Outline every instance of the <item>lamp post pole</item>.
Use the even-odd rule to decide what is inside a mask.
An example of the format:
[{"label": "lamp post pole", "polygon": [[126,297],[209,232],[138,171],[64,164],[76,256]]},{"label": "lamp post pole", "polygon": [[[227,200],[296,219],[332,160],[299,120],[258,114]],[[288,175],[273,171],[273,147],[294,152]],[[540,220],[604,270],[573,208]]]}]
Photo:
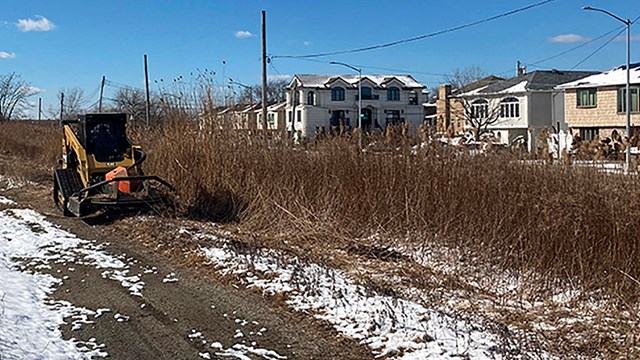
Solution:
[{"label": "lamp post pole", "polygon": [[363,131],[362,126],[362,75],[362,69],[353,66],[345,63],[332,61],[330,64],[341,65],[349,68],[353,70],[358,72],[358,125],[359,131],[358,144],[360,149],[362,149],[362,136]]},{"label": "lamp post pole", "polygon": [[625,106],[626,110],[626,134],[627,138],[626,153],[624,169],[627,174],[631,169],[631,156],[630,152],[631,138],[631,102],[630,79],[630,27],[632,23],[630,19],[623,19],[616,15],[606,10],[587,6],[582,8],[584,10],[597,11],[605,14],[625,24],[626,28],[626,102]]}]

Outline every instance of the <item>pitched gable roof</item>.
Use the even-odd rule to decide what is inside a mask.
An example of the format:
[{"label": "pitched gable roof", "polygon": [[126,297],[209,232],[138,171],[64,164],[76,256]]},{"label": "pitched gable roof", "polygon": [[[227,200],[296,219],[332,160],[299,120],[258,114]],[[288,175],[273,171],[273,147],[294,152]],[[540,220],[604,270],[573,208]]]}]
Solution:
[{"label": "pitched gable roof", "polygon": [[[590,87],[617,86],[626,84],[626,65],[624,65],[605,72],[593,75],[574,81],[562,84],[556,88],[560,89],[581,88]],[[640,63],[630,64],[630,83],[635,85],[640,84]]]},{"label": "pitched gable roof", "polygon": [[482,88],[459,95],[461,96],[470,95],[493,94],[516,93],[535,91],[547,91],[555,89],[558,85],[583,78],[595,74],[595,72],[585,71],[565,71],[551,70],[549,71],[534,71],[530,73],[518,76],[505,80],[494,82]]},{"label": "pitched gable roof", "polygon": [[[352,87],[357,87],[359,75],[319,75],[297,74],[289,85],[289,89],[296,79],[301,83],[303,87],[328,88],[330,83],[340,78]],[[421,84],[410,75],[376,75],[362,74],[362,80],[368,79],[369,80],[379,87],[386,87],[386,84],[395,79],[402,83],[403,87],[421,89],[425,86]]]}]

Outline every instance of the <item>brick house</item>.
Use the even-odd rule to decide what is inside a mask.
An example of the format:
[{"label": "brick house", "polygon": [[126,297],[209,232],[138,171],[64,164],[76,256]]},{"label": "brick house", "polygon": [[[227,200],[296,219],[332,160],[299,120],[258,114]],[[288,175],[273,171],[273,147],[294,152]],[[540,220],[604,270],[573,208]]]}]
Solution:
[{"label": "brick house", "polygon": [[[592,140],[597,137],[609,137],[614,130],[621,134],[626,134],[626,65],[575,81],[563,84],[557,87],[565,92],[566,105],[565,110],[565,119],[568,126],[584,140]],[[640,62],[630,65],[631,101],[631,123],[632,133],[638,132],[640,128]]]}]

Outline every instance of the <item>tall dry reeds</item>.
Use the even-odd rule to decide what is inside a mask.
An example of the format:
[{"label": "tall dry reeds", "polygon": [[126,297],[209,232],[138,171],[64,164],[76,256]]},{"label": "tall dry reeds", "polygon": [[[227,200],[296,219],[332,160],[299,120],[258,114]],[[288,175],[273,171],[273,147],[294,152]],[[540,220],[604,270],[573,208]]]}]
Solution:
[{"label": "tall dry reeds", "polygon": [[[133,131],[134,142],[141,142],[148,154],[145,172],[165,177],[177,187],[176,202],[181,214],[189,217],[224,222],[235,222],[243,229],[274,238],[294,239],[317,247],[358,245],[356,239],[377,233],[381,239],[402,237],[417,241],[438,241],[463,248],[482,260],[503,268],[540,274],[541,284],[553,287],[573,282],[592,290],[623,296],[624,300],[638,300],[640,273],[640,181],[638,177],[602,173],[590,169],[522,162],[508,154],[473,154],[437,144],[416,146],[419,140],[401,133],[368,139],[369,145],[362,152],[354,139],[347,136],[328,138],[296,146],[286,141],[263,140],[259,133],[233,130],[218,125],[181,121],[178,113],[166,117],[173,120],[155,129]],[[54,125],[36,125],[24,122],[0,123],[0,149],[4,157],[13,161],[1,172],[12,175],[9,169],[41,169],[44,164],[46,173],[55,166],[60,129]]]},{"label": "tall dry reeds", "polygon": [[0,172],[5,175],[33,178],[40,178],[52,176],[52,171],[60,155],[62,130],[56,122],[46,121],[5,121],[0,123],[0,157],[15,160],[8,163],[3,162]]},{"label": "tall dry reeds", "polygon": [[352,139],[345,137],[330,138],[303,146],[275,145],[261,140],[258,134],[228,130],[211,125],[174,124],[144,134],[141,138],[149,150],[148,171],[167,177],[178,189],[178,201],[184,214],[217,221],[236,221],[244,228],[264,234],[297,237],[319,246],[334,246],[373,234],[394,237],[437,238],[470,251],[484,260],[505,268],[539,273],[544,285],[554,286],[566,282],[578,282],[590,290],[603,289],[633,297],[638,294],[640,236],[637,230],[640,224],[640,181],[637,177],[605,174],[586,169],[525,163],[504,154],[474,155],[435,145],[414,148],[415,139],[405,138],[385,147],[385,137],[376,138],[376,145],[360,151]]}]

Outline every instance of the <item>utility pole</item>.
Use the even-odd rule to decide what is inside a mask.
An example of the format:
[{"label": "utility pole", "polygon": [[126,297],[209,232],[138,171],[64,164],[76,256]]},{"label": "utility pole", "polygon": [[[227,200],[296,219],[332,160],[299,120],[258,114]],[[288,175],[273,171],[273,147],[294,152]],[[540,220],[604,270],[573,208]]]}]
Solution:
[{"label": "utility pole", "polygon": [[41,120],[42,108],[42,99],[43,98],[39,97],[38,110],[38,120]]},{"label": "utility pole", "polygon": [[150,101],[149,86],[148,71],[147,58],[147,54],[144,54],[144,67],[145,77],[146,99],[146,110],[146,123],[147,127],[151,127],[150,118]]},{"label": "utility pole", "polygon": [[291,139],[296,139],[295,120],[296,122],[296,111],[298,96],[297,86],[297,82],[296,82],[293,89],[292,94],[292,102],[291,131]]},{"label": "utility pole", "polygon": [[65,93],[61,92],[60,107],[60,121],[64,120],[63,119],[64,103],[64,94]]},{"label": "utility pole", "polygon": [[105,76],[103,75],[101,83],[100,94],[99,101],[99,105],[98,112],[102,112],[103,96],[104,89],[105,83]]},{"label": "utility pole", "polygon": [[262,10],[262,72],[262,92],[261,96],[262,104],[262,124],[263,130],[266,136],[267,128],[267,101],[266,97],[267,77],[267,65],[266,30],[266,11]]}]

